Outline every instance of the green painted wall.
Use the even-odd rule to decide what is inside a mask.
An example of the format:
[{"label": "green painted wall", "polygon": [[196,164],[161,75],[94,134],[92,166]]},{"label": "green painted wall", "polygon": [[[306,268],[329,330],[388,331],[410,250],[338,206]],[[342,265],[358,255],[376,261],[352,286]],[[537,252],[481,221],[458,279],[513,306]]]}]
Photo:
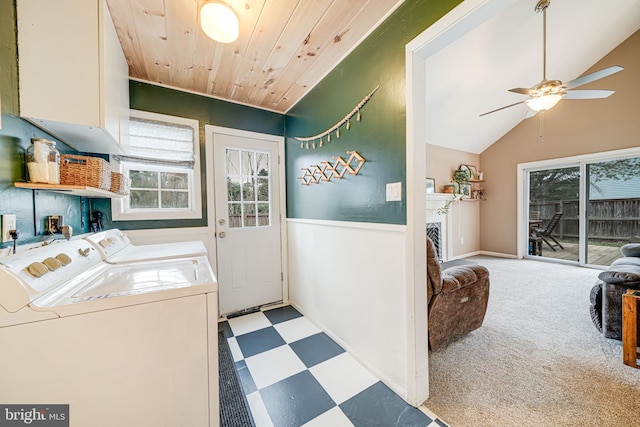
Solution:
[{"label": "green painted wall", "polygon": [[92,208],[103,213],[103,227],[112,228],[119,228],[124,230],[137,229],[186,227],[207,226],[207,216],[206,179],[205,180],[206,162],[210,160],[205,158],[205,134],[204,128],[207,124],[262,133],[276,135],[284,135],[284,115],[228,102],[220,100],[140,82],[130,81],[130,105],[132,109],[147,111],[198,120],[200,127],[200,146],[202,189],[203,218],[195,220],[153,221],[112,221],[110,201],[106,199],[93,199]]},{"label": "green painted wall", "polygon": [[[406,113],[405,90],[405,45],[458,4],[460,0],[407,0],[379,27],[317,86],[286,115],[287,214],[289,218],[298,218],[400,224],[406,224]],[[325,161],[333,161],[332,156],[347,156],[346,150],[354,150],[361,154],[367,161],[357,176],[347,176],[343,179],[303,186],[298,178],[303,173],[301,169]],[[301,149],[294,137],[316,135],[331,127],[345,116],[372,90],[379,85],[379,89],[362,111],[362,122],[352,122],[351,130],[341,129],[341,139],[332,138],[332,142],[314,150]],[[385,202],[386,183],[402,182],[403,198],[402,202]]]},{"label": "green painted wall", "polygon": [[[24,153],[32,138],[44,138],[56,140],[59,151],[63,153],[75,152],[59,141],[27,122],[17,117],[19,109],[17,53],[15,17],[15,4],[11,1],[1,1],[0,6],[0,96],[2,119],[0,134],[0,214],[17,214],[17,227],[20,232],[19,244],[37,241],[47,238],[44,234],[46,217],[50,215],[63,215],[66,224],[71,225],[76,233],[87,231],[86,221],[88,209],[87,200],[55,193],[18,189],[13,186],[14,181],[26,181],[26,173],[24,163]],[[10,243],[0,244],[0,247],[8,247]]]}]

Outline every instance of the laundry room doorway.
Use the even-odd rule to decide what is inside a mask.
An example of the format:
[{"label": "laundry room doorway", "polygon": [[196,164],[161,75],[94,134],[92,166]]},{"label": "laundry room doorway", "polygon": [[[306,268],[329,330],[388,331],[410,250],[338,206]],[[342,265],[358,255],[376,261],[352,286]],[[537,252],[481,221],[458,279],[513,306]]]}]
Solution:
[{"label": "laundry room doorway", "polygon": [[284,301],[287,294],[286,289],[283,229],[284,198],[283,166],[280,160],[283,156],[284,137],[212,126],[206,126],[208,227],[212,241],[216,248],[216,271],[219,287],[219,313],[224,315]]}]

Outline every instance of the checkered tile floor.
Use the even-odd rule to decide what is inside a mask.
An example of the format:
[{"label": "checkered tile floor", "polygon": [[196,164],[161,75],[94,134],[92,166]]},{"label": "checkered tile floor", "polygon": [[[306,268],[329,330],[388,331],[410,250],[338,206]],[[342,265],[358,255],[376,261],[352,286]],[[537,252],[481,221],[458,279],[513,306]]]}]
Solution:
[{"label": "checkered tile floor", "polygon": [[292,307],[287,306],[230,319],[219,326],[225,330],[244,391],[257,427],[304,426],[331,427],[354,426],[410,426],[430,427],[447,426],[442,421],[430,418],[422,412],[408,405],[324,333]]}]

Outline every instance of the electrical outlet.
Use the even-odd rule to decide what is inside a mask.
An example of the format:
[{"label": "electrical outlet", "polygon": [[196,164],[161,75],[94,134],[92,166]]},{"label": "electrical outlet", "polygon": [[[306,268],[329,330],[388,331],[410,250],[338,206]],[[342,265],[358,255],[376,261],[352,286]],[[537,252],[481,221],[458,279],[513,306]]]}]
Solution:
[{"label": "electrical outlet", "polygon": [[12,241],[9,231],[16,230],[16,214],[3,214],[2,217],[2,242]]}]

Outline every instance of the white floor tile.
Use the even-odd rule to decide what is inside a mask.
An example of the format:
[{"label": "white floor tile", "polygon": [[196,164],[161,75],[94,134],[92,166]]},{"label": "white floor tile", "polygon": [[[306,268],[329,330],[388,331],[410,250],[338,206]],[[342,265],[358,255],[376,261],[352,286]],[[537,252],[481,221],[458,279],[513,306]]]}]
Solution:
[{"label": "white floor tile", "polygon": [[379,381],[379,380],[351,356],[347,353],[343,353],[337,356],[315,366],[309,369],[314,376],[327,392],[334,401],[339,405],[372,385]]},{"label": "white floor tile", "polygon": [[269,416],[263,401],[258,391],[247,395],[247,398],[252,416],[253,416],[256,427],[273,427],[273,424]]},{"label": "white floor tile", "polygon": [[324,413],[303,425],[305,427],[325,427],[329,426],[334,427],[352,427],[354,426],[347,417],[342,411],[339,407],[335,407],[330,410]]},{"label": "white floor tile", "polygon": [[245,359],[247,365],[257,388],[261,389],[305,370],[306,367],[289,346],[285,345],[273,349]]},{"label": "white floor tile", "polygon": [[275,328],[282,337],[287,343],[291,343],[315,334],[323,332],[311,322],[302,316],[294,319],[274,325]]},{"label": "white floor tile", "polygon": [[257,312],[251,314],[229,319],[228,322],[235,336],[244,334],[271,326],[271,323],[265,315],[261,312]]},{"label": "white floor tile", "polygon": [[228,343],[233,357],[234,362],[238,362],[244,358],[240,348],[235,337],[233,337],[228,339]]}]

